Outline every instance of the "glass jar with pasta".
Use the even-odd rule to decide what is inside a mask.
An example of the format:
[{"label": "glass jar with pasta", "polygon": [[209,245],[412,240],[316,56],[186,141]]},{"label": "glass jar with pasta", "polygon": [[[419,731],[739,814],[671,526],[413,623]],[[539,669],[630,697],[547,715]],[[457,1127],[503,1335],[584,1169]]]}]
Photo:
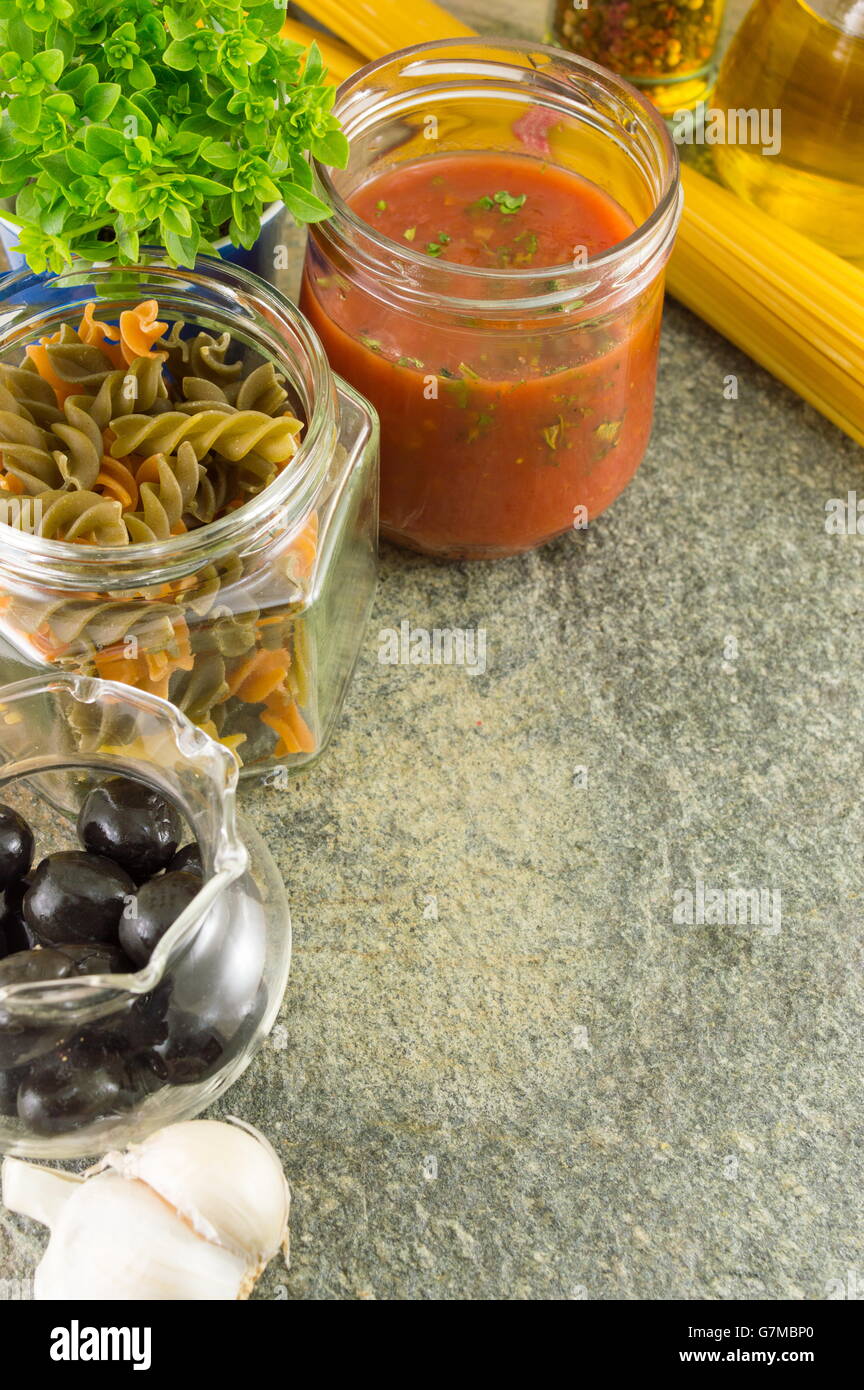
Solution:
[{"label": "glass jar with pasta", "polygon": [[[202,257],[193,271],[154,265],[88,268],[42,278],[25,272],[6,278],[0,291],[0,634],[28,667],[51,665],[118,681],[170,700],[196,724],[237,753],[245,775],[302,767],[321,752],[334,726],[357,656],[374,588],[377,518],[377,419],[365,400],[333,377],[316,335],[282,294],[236,266]],[[105,743],[116,739],[106,711]]]}]

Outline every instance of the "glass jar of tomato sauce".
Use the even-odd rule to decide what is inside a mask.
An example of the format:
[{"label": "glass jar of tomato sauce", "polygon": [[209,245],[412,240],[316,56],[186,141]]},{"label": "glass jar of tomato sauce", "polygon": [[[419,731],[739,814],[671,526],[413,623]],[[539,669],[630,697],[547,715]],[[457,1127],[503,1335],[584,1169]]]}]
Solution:
[{"label": "glass jar of tomato sauce", "polygon": [[382,530],[396,543],[446,558],[493,558],[528,550],[599,515],[623,490],[643,458],[651,428],[665,267],[681,211],[676,150],[655,108],[624,81],[574,54],[515,41],[476,39],[420,44],[365,67],[340,88],[335,107],[352,147],[345,171],[317,167],[316,176],[334,215],[311,229],[301,304],[322,339],[332,366],[377,407],[382,429]]}]

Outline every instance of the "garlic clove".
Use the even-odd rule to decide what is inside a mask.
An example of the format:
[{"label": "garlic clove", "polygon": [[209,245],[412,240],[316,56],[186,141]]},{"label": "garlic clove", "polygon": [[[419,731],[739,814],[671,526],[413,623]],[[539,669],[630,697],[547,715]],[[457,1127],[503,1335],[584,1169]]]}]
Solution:
[{"label": "garlic clove", "polygon": [[247,1261],[242,1256],[198,1236],[152,1189],[107,1171],[82,1183],[64,1204],[51,1231],[49,1245],[35,1274],[34,1293],[37,1300],[146,1300],[236,1300],[247,1284]]},{"label": "garlic clove", "polygon": [[286,1250],[291,1193],[279,1160],[271,1145],[255,1128],[244,1124],[199,1120],[178,1123],[156,1132],[124,1153],[110,1152],[99,1166],[145,1184],[165,1202],[203,1239],[227,1250],[247,1262],[247,1290],[268,1262],[281,1249]]},{"label": "garlic clove", "polygon": [[49,1227],[55,1224],[65,1203],[85,1180],[77,1175],[32,1165],[8,1156],[3,1162],[2,1173],[2,1202],[9,1210],[32,1218]]},{"label": "garlic clove", "polygon": [[275,1151],[262,1134],[241,1122],[191,1121],[167,1127],[124,1153],[110,1153],[83,1178],[8,1158],[3,1163],[3,1197],[9,1208],[51,1227],[50,1241],[35,1276],[36,1299],[117,1300],[233,1300],[247,1297],[267,1262],[281,1248],[287,1253],[290,1192]]}]

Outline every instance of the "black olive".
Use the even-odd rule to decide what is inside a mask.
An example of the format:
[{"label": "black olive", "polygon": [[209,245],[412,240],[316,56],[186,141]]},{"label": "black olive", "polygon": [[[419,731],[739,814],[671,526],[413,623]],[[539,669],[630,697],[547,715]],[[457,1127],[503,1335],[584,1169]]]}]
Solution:
[{"label": "black olive", "polygon": [[[66,978],[76,973],[76,960],[70,953],[54,949],[34,949],[10,955],[0,963],[0,989],[10,984],[27,983]],[[0,1004],[0,1026],[5,1016],[2,1003]]]},{"label": "black olive", "polygon": [[33,875],[31,885],[24,897],[24,918],[41,943],[52,946],[61,943],[116,942],[121,918],[127,902],[131,904],[135,893],[135,884],[122,868],[107,858],[79,851],[62,851],[42,860]]},{"label": "black olive", "polygon": [[34,848],[34,838],[33,833],[26,821],[12,808],[6,805],[0,805],[0,889],[4,889],[27,874],[32,863]]},{"label": "black olive", "polygon": [[[74,943],[16,953],[0,962],[0,989],[12,984],[36,983],[91,974],[128,973],[134,968],[118,948],[111,946]],[[44,1024],[34,1025],[0,1002],[0,1069],[9,1069],[48,1052],[70,1031],[68,1027]]]},{"label": "black olive", "polygon": [[42,1135],[65,1133],[97,1120],[129,1109],[143,1092],[142,1079],[135,1067],[129,1065],[119,1053],[90,1040],[76,1040],[34,1063],[19,1088],[17,1106],[19,1118],[32,1132]]},{"label": "black olive", "polygon": [[13,883],[0,893],[0,958],[4,953],[2,944],[5,940],[5,953],[10,954],[31,949],[37,944],[37,940],[25,922],[23,914],[23,898],[30,884],[29,880],[25,878]]},{"label": "black olive", "polygon": [[2,1071],[0,1071],[0,1115],[13,1116],[17,1114],[17,1098],[20,1085],[28,1073],[28,1068],[24,1066]]},{"label": "black olive", "polygon": [[176,852],[182,833],[182,820],[176,808],[163,796],[145,783],[126,778],[119,777],[107,780],[91,790],[82,805],[77,824],[78,836],[85,848],[96,854],[106,856],[120,865],[139,883],[165,868]]},{"label": "black olive", "polygon": [[128,1056],[133,1056],[168,1039],[167,1016],[171,994],[171,983],[163,980],[152,992],[136,998],[123,1009],[90,1026],[114,1048]]},{"label": "black olive", "polygon": [[168,872],[181,871],[194,874],[200,878],[204,879],[204,870],[200,846],[194,842],[180,848],[167,865]]},{"label": "black olive", "polygon": [[163,1081],[172,1086],[199,1083],[210,1078],[238,1055],[250,1040],[266,1009],[268,993],[262,980],[245,1016],[238,1023],[235,1017],[220,1019],[218,1004],[214,1006],[210,1019],[186,1014],[174,1007],[167,1014],[167,1035],[141,1056]]},{"label": "black olive", "polygon": [[[64,1029],[30,1024],[0,1000],[0,1069],[10,1069],[49,1051],[63,1036]],[[0,962],[0,990],[9,985],[68,978],[76,973],[75,960],[65,953],[48,949],[18,952]]]},{"label": "black olive", "polygon": [[122,947],[139,967],[147,962],[159,940],[201,889],[201,880],[191,873],[173,872],[152,879],[139,890],[136,900],[124,914],[120,924],[120,939]]},{"label": "black olive", "polygon": [[72,963],[73,973],[80,976],[125,973],[134,973],[135,966],[118,946],[102,943],[58,943],[52,950],[57,954],[63,955]]},{"label": "black olive", "polygon": [[142,1061],[146,1061],[163,1082],[173,1086],[202,1082],[215,1074],[223,1063],[226,1047],[225,1041],[215,1030],[191,1016],[173,1011],[168,1018],[169,1036],[143,1054]]}]

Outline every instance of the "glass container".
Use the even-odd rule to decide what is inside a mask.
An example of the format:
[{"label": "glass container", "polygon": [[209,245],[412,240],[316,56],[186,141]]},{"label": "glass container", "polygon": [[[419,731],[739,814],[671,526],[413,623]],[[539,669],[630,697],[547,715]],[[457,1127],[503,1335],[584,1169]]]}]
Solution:
[{"label": "glass container", "polygon": [[[157,300],[159,319],[179,331],[181,348],[189,333],[204,331],[221,346],[215,361],[245,378],[255,367],[270,363],[283,380],[290,408],[303,424],[298,450],[270,485],[208,524],[158,540],[120,545],[80,544],[45,536],[38,486],[16,496],[7,476],[0,489],[0,635],[33,670],[51,666],[114,680],[170,699],[196,724],[238,753],[244,776],[295,770],[319,755],[334,727],[360,647],[374,588],[377,532],[377,423],[373,410],[347,385],[335,381],[316,335],[287,298],[252,274],[214,258],[201,258],[193,271],[156,263],[126,268],[98,267],[39,277],[23,272],[0,281],[0,380],[10,383],[3,367],[21,364],[26,347],[77,328],[89,303],[97,301],[97,317],[114,325],[122,312],[144,301]],[[42,460],[66,446],[50,432],[39,439]],[[4,433],[24,428],[7,410],[0,412],[0,458]]]},{"label": "glass container", "polygon": [[[284,887],[270,854],[251,825],[236,820],[237,763],[229,751],[190,722],[165,700],[117,684],[64,673],[48,674],[0,688],[0,802],[18,811],[32,827],[36,841],[35,861],[58,851],[80,849],[74,825],[84,797],[102,779],[119,775],[145,782],[171,800],[184,817],[189,838],[199,844],[205,874],[200,891],[165,934],[144,967],[128,973],[99,973],[26,983],[8,981],[9,954],[0,963],[0,1150],[21,1155],[68,1157],[119,1148],[168,1123],[195,1115],[219,1096],[243,1072],[272,1026],[283,996],[290,965],[291,927]],[[75,1116],[55,1119],[53,1132],[34,1132],[17,1114],[22,1085],[45,1087],[46,1068],[57,1093],[62,1087],[70,1098]],[[84,1112],[74,1096],[81,1087],[90,1087]]]},{"label": "glass container", "polygon": [[[352,148],[346,170],[316,168],[321,190],[335,208],[331,219],[311,227],[301,305],[318,332],[333,366],[373,403],[382,421],[382,532],[397,543],[446,558],[488,559],[527,550],[595,517],[624,489],[644,455],[651,429],[665,266],[681,210],[677,155],[663,123],[652,105],[616,76],[560,50],[504,40],[472,39],[419,45],[368,65],[340,87],[335,108]],[[370,180],[416,161],[476,153],[513,156],[576,174],[612,198],[636,229],[608,251],[588,256],[576,245],[572,261],[540,269],[455,264],[384,235],[353,211],[350,198]]]},{"label": "glass container", "polygon": [[709,98],[716,75],[716,57],[726,0],[589,0],[552,0],[549,19],[550,33],[555,42],[618,73],[644,91],[664,116],[693,108]]},{"label": "glass container", "polygon": [[[736,32],[723,59],[712,104],[723,120],[727,138],[712,148],[717,169],[724,182],[741,197],[840,256],[864,268],[864,8],[859,0],[757,0]],[[759,121],[757,127],[729,139],[730,117]],[[773,138],[766,138],[765,121]]]}]

